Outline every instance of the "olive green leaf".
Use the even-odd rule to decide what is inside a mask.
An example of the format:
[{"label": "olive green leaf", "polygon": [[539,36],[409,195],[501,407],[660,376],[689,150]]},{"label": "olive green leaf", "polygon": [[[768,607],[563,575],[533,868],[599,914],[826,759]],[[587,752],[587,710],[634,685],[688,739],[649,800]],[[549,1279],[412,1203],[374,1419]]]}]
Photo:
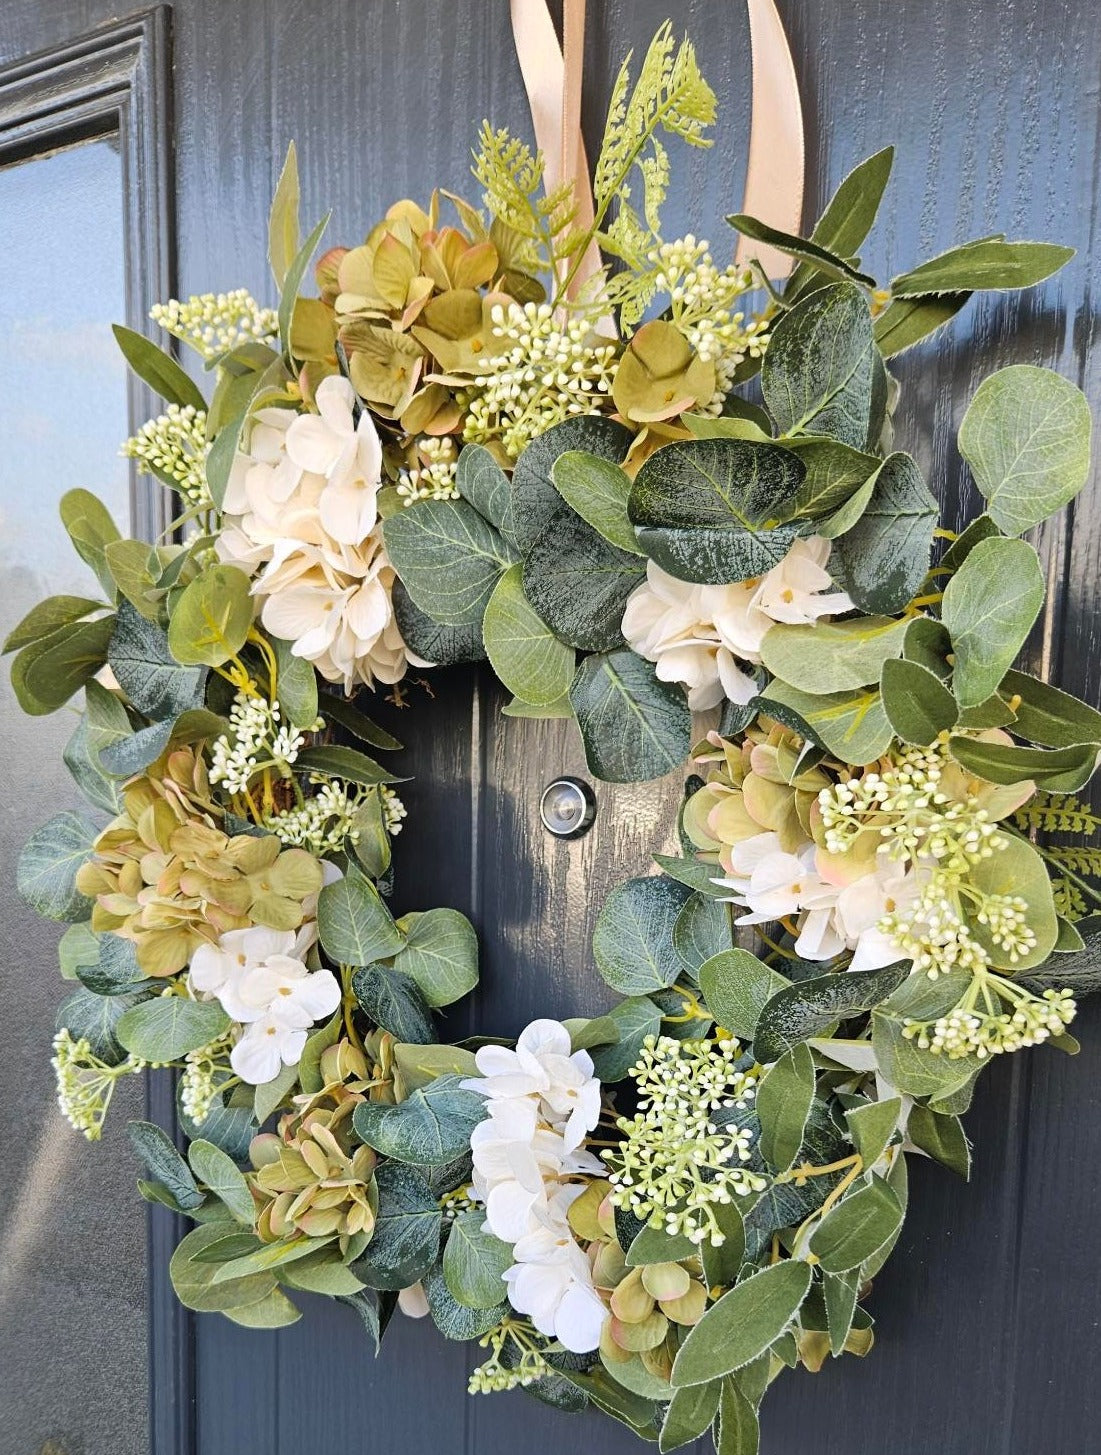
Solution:
[{"label": "olive green leaf", "polygon": [[892,614],[902,610],[919,590],[928,570],[938,507],[911,456],[896,451],[883,461],[876,475],[868,502],[857,521],[836,539],[830,561],[830,572],[862,611]]},{"label": "olive green leaf", "polygon": [[659,777],[680,767],[691,748],[691,716],[682,690],[658,680],[653,664],[624,649],[584,658],[568,694],[580,727],[589,768],[599,778],[611,782],[630,782]]},{"label": "olive green leaf", "polygon": [[529,601],[524,589],[525,566],[517,562],[500,577],[486,606],[483,628],[486,651],[495,672],[502,683],[522,700],[534,706],[544,706],[554,703],[567,693],[575,671],[575,651],[555,635]]},{"label": "olive green leaf", "polygon": [[[777,1172],[783,1172],[793,1163],[801,1145],[815,1090],[815,1071],[811,1052],[805,1044],[799,1043],[778,1057],[758,1084],[755,1107],[760,1123],[760,1150],[767,1163]],[[763,1059],[761,1051],[757,1051],[758,1059]]]},{"label": "olive green leaf", "polygon": [[1090,461],[1091,415],[1087,399],[1072,382],[1047,369],[1029,365],[1014,365],[989,376],[980,385],[959,428],[959,448],[987,502],[990,516],[1006,535],[1020,535],[1068,503],[1079,492],[1088,477]]},{"label": "olive green leaf", "polygon": [[402,745],[393,735],[369,719],[355,706],[341,695],[336,693],[326,693],[320,702],[326,720],[333,719],[360,741],[382,750],[400,750]]},{"label": "olive green leaf", "polygon": [[745,1366],[762,1353],[789,1327],[810,1287],[812,1274],[809,1264],[786,1260],[758,1271],[724,1294],[689,1332],[676,1357],[671,1378],[674,1388],[705,1383]]},{"label": "olive green leaf", "polygon": [[915,1104],[910,1111],[907,1126],[908,1137],[918,1148],[960,1175],[965,1180],[969,1180],[971,1168],[971,1151],[960,1118],[954,1115],[940,1115],[919,1104]]},{"label": "olive green leaf", "polygon": [[851,280],[870,288],[875,286],[875,280],[860,271],[846,260],[812,240],[778,230],[747,214],[735,214],[726,217],[726,222],[744,237],[766,245],[810,265],[815,272],[835,280]]},{"label": "olive green leaf", "polygon": [[773,330],[761,370],[761,384],[768,410],[785,434],[811,433],[835,438],[859,450],[868,446],[872,417],[873,379],[876,353],[867,297],[856,284],[845,282],[827,286],[809,295],[784,314]]},{"label": "olive green leaf", "polygon": [[1004,677],[999,688],[1000,695],[1008,700],[1015,714],[1012,732],[1028,741],[1048,747],[1070,747],[1088,743],[1101,745],[1101,712],[1072,696],[1024,672],[1011,670]]},{"label": "olive green leaf", "polygon": [[507,541],[465,500],[453,501],[423,500],[384,521],[383,532],[388,553],[414,604],[438,622],[451,626],[476,626],[481,623],[489,597],[502,572],[517,559]]},{"label": "olive green leaf", "polygon": [[512,515],[516,540],[522,551],[527,552],[552,521],[567,514],[563,499],[553,483],[552,469],[559,456],[568,452],[584,452],[619,464],[625,458],[633,440],[633,433],[621,424],[600,415],[587,415],[565,420],[535,438],[525,449],[517,460],[512,479]]},{"label": "olive green leaf", "polygon": [[934,743],[941,732],[955,726],[958,715],[958,706],[953,695],[936,674],[917,662],[903,659],[884,662],[880,685],[884,708],[888,719],[897,736],[905,743],[921,746]]},{"label": "olive green leaf", "polygon": [[982,894],[993,896],[1019,896],[1027,906],[1026,923],[1037,939],[1032,950],[1021,951],[1013,957],[991,938],[987,925],[969,915],[969,924],[973,935],[981,942],[993,966],[1016,973],[1041,965],[1053,952],[1059,932],[1050,877],[1040,856],[1025,839],[1014,835],[1008,837],[1003,847],[973,867],[970,874],[970,883]]},{"label": "olive green leaf", "polygon": [[[348,782],[370,787],[404,781],[398,776],[391,774],[372,758],[355,749],[339,744],[319,744],[302,750],[296,760],[296,765],[300,770],[323,774]],[[338,714],[330,714],[340,721]],[[330,710],[326,701],[326,711]]]},{"label": "olive green leaf", "polygon": [[483,1210],[461,1213],[451,1224],[442,1262],[443,1277],[452,1297],[459,1303],[472,1309],[489,1309],[499,1305],[505,1290],[503,1275],[513,1262],[512,1246],[495,1237],[487,1228]]},{"label": "olive green leaf", "polygon": [[121,325],[114,324],[112,330],[120,349],[133,372],[159,396],[169,403],[206,412],[206,401],[199,389],[177,362],[166,352],[137,332]]},{"label": "olive green leaf", "polygon": [[894,1097],[848,1108],[845,1112],[845,1117],[853,1144],[861,1157],[863,1169],[870,1170],[878,1160],[894,1136],[902,1106],[902,1098]]},{"label": "olive green leaf", "polygon": [[858,1268],[894,1236],[902,1220],[903,1211],[895,1194],[884,1180],[873,1174],[869,1183],[848,1194],[830,1210],[811,1236],[809,1247],[826,1273],[844,1273]]},{"label": "olive green leaf", "polygon": [[869,689],[817,695],[804,692],[784,682],[774,681],[762,692],[759,702],[761,711],[817,742],[844,761],[856,765],[871,763],[887,751],[893,734],[878,691]]},{"label": "olive green leaf", "polygon": [[511,539],[513,531],[511,493],[510,482],[500,465],[488,449],[478,444],[468,444],[461,450],[456,471],[456,486],[461,496],[507,539]]},{"label": "olive green leaf", "polygon": [[19,855],[16,873],[16,885],[19,895],[40,915],[55,920],[73,922],[87,919],[91,911],[91,902],[76,888],[75,879],[80,866],[90,857],[99,830],[86,815],[69,810],[56,815],[30,837]]},{"label": "olive green leaf", "polygon": [[256,1209],[251,1193],[244,1177],[230,1157],[213,1143],[200,1138],[192,1142],[188,1149],[188,1160],[195,1175],[229,1210],[236,1221],[249,1228],[254,1226]]},{"label": "olive green leaf", "polygon": [[363,1101],[354,1111],[355,1130],[363,1141],[384,1155],[400,1162],[418,1165],[438,1165],[452,1161],[468,1151],[471,1132],[485,1117],[486,1101],[480,1094],[460,1088],[460,1077],[446,1074],[426,1087],[417,1089],[403,1103],[393,1106]]},{"label": "olive green leaf", "polygon": [[[297,728],[310,729],[318,717],[319,708],[317,674],[311,662],[294,654],[291,643],[274,637],[268,637],[270,644],[275,654],[277,665],[277,699],[286,719]],[[349,711],[355,715],[355,709],[349,707]]]},{"label": "olive green leaf", "polygon": [[159,571],[159,562],[146,541],[121,539],[107,543],[105,550],[105,560],[119,593],[129,601],[142,616],[154,622],[159,618],[160,603],[156,595],[157,583],[153,570]]},{"label": "olive green leaf", "polygon": [[168,631],[169,648],[177,661],[185,665],[219,666],[236,655],[244,645],[252,622],[254,606],[249,578],[237,567],[220,563],[209,567],[185,588],[175,604]]},{"label": "olive green leaf", "polygon": [[552,480],[556,488],[573,510],[608,542],[626,552],[641,554],[627,510],[627,503],[631,488],[631,479],[618,464],[602,457],[577,451],[568,451],[557,458],[552,467]]},{"label": "olive green leaf", "polygon": [[874,329],[875,341],[884,359],[889,359],[911,347],[944,325],[962,309],[971,297],[971,293],[967,291],[926,296],[913,299],[895,298],[875,320]]},{"label": "olive green leaf", "polygon": [[523,591],[534,610],[563,642],[585,651],[609,651],[623,643],[621,625],[627,599],[645,577],[645,566],[639,555],[620,550],[574,514],[564,512],[533,542],[522,567]]},{"label": "olive green leaf", "polygon": [[757,1408],[731,1377],[723,1381],[715,1445],[716,1455],[759,1455],[759,1422]]},{"label": "olive green leaf", "polygon": [[473,1052],[463,1047],[437,1044],[414,1044],[397,1042],[393,1048],[394,1061],[400,1075],[403,1088],[407,1092],[426,1086],[442,1075],[451,1074],[474,1078],[479,1074]]},{"label": "olive green leaf", "polygon": [[288,265],[282,284],[278,312],[278,335],[285,353],[290,351],[291,326],[295,305],[303,279],[330,218],[331,213],[320,220]]},{"label": "olive green leaf", "polygon": [[608,897],[597,919],[593,937],[593,954],[601,974],[612,989],[625,996],[641,995],[672,985],[681,971],[681,962],[673,944],[673,933],[678,916],[691,896],[691,890],[664,876],[650,876],[631,879],[617,886]]},{"label": "olive green leaf", "polygon": [[1030,287],[1050,276],[1074,256],[1074,249],[1049,244],[1024,241],[1011,243],[1000,236],[976,240],[953,248],[910,271],[893,279],[891,283],[892,294],[899,298],[915,298],[969,290],[1008,290]]},{"label": "olive green leaf", "polygon": [[71,625],[96,612],[106,609],[104,602],[68,595],[57,595],[45,599],[32,608],[9,633],[3,644],[2,653],[7,654],[52,635],[60,629]]},{"label": "olive green leaf", "polygon": [[[849,259],[857,253],[872,227],[891,172],[895,148],[888,146],[860,163],[841,182],[811,234],[811,241],[838,256]],[[818,271],[807,263],[801,263],[792,275],[785,290],[785,301],[797,298]]]},{"label": "olive green leaf", "polygon": [[119,1042],[132,1054],[150,1062],[172,1062],[218,1038],[230,1028],[230,1019],[217,1001],[193,1001],[181,995],[165,994],[130,1008],[119,1020],[116,1031]]},{"label": "olive green leaf", "polygon": [[754,1051],[760,1061],[774,1060],[797,1043],[822,1034],[832,1023],[872,1009],[891,994],[910,972],[910,961],[901,962],[877,969],[825,975],[799,981],[776,992],[761,1010],[753,1036]]},{"label": "olive green leaf", "polygon": [[673,931],[673,945],[683,967],[692,978],[696,978],[702,965],[717,955],[731,949],[733,937],[729,905],[715,898],[713,893],[696,893],[688,899],[677,918]]},{"label": "olive green leaf", "polygon": [[723,1243],[716,1245],[707,1240],[699,1248],[698,1255],[701,1259],[708,1286],[729,1286],[736,1282],[745,1256],[746,1238],[743,1217],[737,1205],[732,1203],[715,1205],[713,1211],[716,1225],[723,1238]]},{"label": "olive green leaf", "polygon": [[748,1042],[753,1040],[760,1014],[766,1004],[790,983],[784,975],[768,966],[744,949],[734,948],[714,956],[699,968],[699,981],[707,1008],[718,1023],[727,1031]]},{"label": "olive green leaf", "polygon": [[420,990],[412,979],[398,971],[381,965],[371,965],[357,969],[352,978],[352,990],[360,1006],[371,1022],[404,1043],[430,1043],[438,1040],[435,1026]]},{"label": "olive green leaf", "polygon": [[885,663],[900,655],[908,622],[882,616],[863,616],[852,620],[801,625],[776,624],[767,631],[761,645],[762,660],[769,672],[784,682],[815,695],[851,690],[878,682]]},{"label": "olive green leaf", "polygon": [[962,707],[974,707],[992,696],[1022,646],[1044,603],[1044,576],[1036,551],[1029,543],[1020,540],[993,538],[978,543],[946,586],[942,604],[942,620],[951,637],[955,659],[953,682],[954,695]]},{"label": "olive green leaf", "polygon": [[110,600],[115,600],[115,585],[106,560],[105,549],[108,544],[120,539],[120,533],[105,505],[92,493],[83,489],[71,489],[64,494],[59,503],[59,514],[63,525],[78,555],[93,571]]},{"label": "olive green leaf", "polygon": [[458,1341],[467,1341],[480,1338],[501,1321],[509,1308],[503,1299],[495,1306],[488,1309],[473,1309],[457,1301],[450,1292],[441,1267],[437,1265],[429,1271],[423,1282],[433,1322],[445,1338]]},{"label": "olive green leaf", "polygon": [[32,715],[44,715],[60,709],[105,663],[115,626],[115,616],[107,616],[91,621],[79,621],[60,627],[52,633],[23,647],[13,663],[12,678],[13,688],[23,710]]},{"label": "olive green leaf", "polygon": [[437,908],[426,912],[409,914],[397,921],[397,927],[405,938],[403,946],[394,958],[394,968],[408,976],[417,984],[427,1004],[434,1008],[449,1005],[471,991],[478,982],[478,942],[476,932],[466,916],[450,908]]},{"label": "olive green leaf", "polygon": [[173,656],[166,636],[157,625],[144,619],[127,601],[120,603],[115,627],[108,651],[108,660],[117,681],[129,700],[141,712],[153,720],[174,719],[188,709],[202,705],[207,673],[205,668],[197,666],[182,667]]},{"label": "olive green leaf", "polygon": [[292,262],[300,248],[300,227],[299,218],[300,188],[296,149],[293,140],[289,146],[274,194],[269,217],[268,242],[268,256],[276,287],[281,289]]},{"label": "olive green leaf", "polygon": [[917,663],[936,676],[943,683],[951,677],[952,668],[948,659],[952,652],[951,639],[942,623],[929,617],[917,616],[911,620],[904,639],[903,658],[908,661]]},{"label": "olive green leaf", "polygon": [[258,1305],[277,1290],[275,1277],[269,1272],[263,1271],[216,1284],[217,1273],[226,1265],[205,1260],[203,1256],[218,1241],[225,1238],[226,1223],[212,1223],[197,1227],[187,1234],[177,1246],[170,1260],[169,1271],[173,1287],[179,1300],[186,1307],[199,1312],[238,1311],[250,1305]]},{"label": "olive green leaf", "polygon": [[394,955],[404,946],[404,938],[374,885],[357,870],[350,867],[343,878],[322,888],[318,903],[318,931],[322,946],[331,959],[341,964],[365,966]]},{"label": "olive green leaf", "polygon": [[666,1411],[658,1447],[662,1455],[679,1449],[707,1433],[718,1410],[722,1383],[717,1379],[706,1383],[686,1386],[676,1391]]}]

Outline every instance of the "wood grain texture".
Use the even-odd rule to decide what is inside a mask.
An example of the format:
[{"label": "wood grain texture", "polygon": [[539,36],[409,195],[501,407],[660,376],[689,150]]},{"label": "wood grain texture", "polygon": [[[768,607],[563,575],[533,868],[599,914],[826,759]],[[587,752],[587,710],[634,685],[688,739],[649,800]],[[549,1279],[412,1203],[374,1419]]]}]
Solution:
[{"label": "wood grain texture", "polygon": [[[1080,253],[1058,278],[1023,297],[995,296],[970,306],[942,336],[901,360],[897,445],[914,453],[953,520],[973,507],[974,497],[955,447],[955,430],[981,374],[1016,361],[1052,364],[1101,404],[1097,343],[1101,36],[1089,9],[1073,0],[1003,0],[996,6],[945,0],[853,0],[841,6],[782,0],[808,119],[808,218],[856,161],[890,141],[899,148],[894,179],[865,262],[881,277],[968,237],[994,231],[1071,243]],[[764,1455],[911,1455],[1092,1449],[1100,1364],[1094,1332],[1101,1279],[1093,1247],[1101,1174],[1101,1015],[1091,1006],[1081,1015],[1083,1054],[1073,1062],[1044,1049],[989,1071],[967,1124],[977,1150],[971,1187],[930,1166],[916,1166],[901,1261],[887,1265],[871,1301],[880,1341],[871,1358],[786,1377],[764,1407]],[[355,243],[391,200],[441,184],[469,193],[468,150],[481,117],[523,129],[525,104],[508,28],[507,0],[236,0],[182,0],[174,7],[180,284],[185,292],[243,284],[267,294],[264,215],[287,140],[297,139],[308,220],[334,206],[329,241]],[[450,1016],[447,1032],[515,1032],[530,1016],[604,1005],[588,947],[593,918],[613,883],[643,869],[672,826],[680,781],[598,791],[595,829],[577,844],[551,841],[537,824],[538,795],[552,777],[584,768],[569,726],[505,721],[486,673],[444,672],[411,689],[411,708],[392,715],[417,780],[405,790],[411,816],[395,857],[400,908],[449,903],[473,915],[483,940],[483,988]],[[547,1455],[571,1439],[610,1455],[639,1448],[608,1421],[573,1423],[519,1395],[467,1400],[464,1374],[477,1353],[445,1344],[430,1329],[401,1323],[376,1363],[351,1316],[313,1303],[301,1325],[276,1335],[244,1332],[212,1317],[198,1320],[197,1455],[373,1449]],[[611,79],[626,47],[642,48],[669,10],[694,37],[723,107],[715,149],[680,158],[666,229],[711,237],[718,255],[734,250],[722,217],[741,203],[749,93],[748,29],[741,6],[717,1],[610,0],[590,7],[584,121],[590,147],[599,135]],[[1033,655],[1072,690],[1101,701],[1101,513],[1094,485],[1069,520],[1042,533],[1054,603]],[[17,57],[106,20],[112,0],[69,0],[38,7],[0,3],[0,59]]]}]

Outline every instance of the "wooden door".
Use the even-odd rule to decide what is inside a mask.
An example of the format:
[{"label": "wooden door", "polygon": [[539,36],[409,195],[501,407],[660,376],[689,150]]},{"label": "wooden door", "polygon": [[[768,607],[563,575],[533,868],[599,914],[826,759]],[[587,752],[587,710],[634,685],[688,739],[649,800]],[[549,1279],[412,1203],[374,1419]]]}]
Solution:
[{"label": "wooden door", "polygon": [[[807,114],[810,217],[853,163],[890,141],[899,147],[894,179],[866,260],[880,277],[965,238],[995,231],[1074,244],[1079,256],[1045,288],[972,305],[939,340],[904,357],[898,434],[949,507],[963,504],[954,430],[980,374],[1019,360],[1052,365],[1101,403],[1097,350],[1101,31],[1078,0],[855,0],[826,6],[782,0]],[[977,1149],[970,1188],[935,1166],[918,1167],[899,1256],[882,1276],[872,1302],[879,1339],[872,1357],[786,1377],[764,1406],[765,1455],[908,1455],[1091,1450],[1098,1411],[1096,1204],[1101,1188],[1101,1015],[1089,1005],[1081,1016],[1082,1055],[1073,1062],[1048,1051],[1009,1060],[985,1077],[967,1125]],[[523,131],[526,111],[504,0],[185,0],[141,23],[150,37],[170,20],[173,69],[151,69],[146,127],[167,126],[173,149],[170,192],[146,185],[147,250],[174,268],[178,294],[244,285],[266,296],[265,213],[287,141],[298,141],[306,214],[335,208],[329,240],[356,243],[392,200],[443,185],[470,194],[469,145],[482,116]],[[598,1009],[604,998],[588,952],[594,913],[615,881],[641,871],[669,833],[679,782],[597,789],[597,824],[580,842],[552,841],[538,826],[537,799],[551,777],[585,769],[570,727],[503,720],[489,679],[465,669],[434,674],[403,716],[410,818],[397,852],[398,909],[450,903],[475,919],[484,949],[482,988],[446,1029],[516,1032],[530,1016]],[[154,1455],[262,1455],[337,1451],[544,1455],[572,1440],[609,1455],[637,1447],[609,1422],[574,1422],[517,1394],[468,1399],[464,1383],[476,1352],[399,1318],[375,1362],[351,1313],[314,1303],[297,1326],[267,1335],[175,1311],[164,1289],[170,1218],[152,1213],[148,1396]],[[121,1329],[108,1302],[123,1236],[131,1276],[141,1215],[115,1152],[77,1148],[49,1188],[54,1199],[76,1191],[102,1224],[75,1229],[51,1217],[36,1254],[61,1271],[62,1290],[21,1284],[23,1303],[62,1298],[58,1314],[40,1325],[37,1359],[6,1366],[0,1455],[38,1449],[47,1438],[74,1455],[145,1451],[146,1394],[136,1370],[143,1320],[131,1319],[122,1347],[106,1346],[94,1380],[75,1375],[93,1334],[64,1310],[70,1284],[92,1289],[110,1328]],[[694,37],[722,105],[715,149],[683,160],[668,225],[729,245],[722,217],[740,203],[749,105],[748,36],[742,6],[714,1],[609,0],[590,8],[584,112],[589,133],[599,131],[611,78],[626,48],[643,46],[667,12]],[[1042,649],[1045,667],[1085,699],[1099,702],[1101,499],[1094,489],[1042,542],[1054,588]],[[113,0],[1,1],[0,56],[18,114],[20,64],[108,21]],[[49,948],[25,939],[9,897],[5,925],[37,958],[7,956],[3,979],[48,974]],[[0,1049],[38,1037],[39,1067],[48,1053],[48,1014],[32,1023],[22,1006],[0,1032]],[[25,1129],[4,1153],[4,1194],[26,1185],[31,1158]],[[29,782],[32,749],[23,741],[9,767],[13,784]],[[53,541],[43,530],[33,568],[49,575]],[[0,542],[5,572],[23,564],[7,532]],[[122,184],[132,212],[141,175],[130,167]],[[21,140],[9,165],[37,166]],[[131,285],[132,316],[149,300]],[[79,1273],[61,1256],[78,1248]]]}]

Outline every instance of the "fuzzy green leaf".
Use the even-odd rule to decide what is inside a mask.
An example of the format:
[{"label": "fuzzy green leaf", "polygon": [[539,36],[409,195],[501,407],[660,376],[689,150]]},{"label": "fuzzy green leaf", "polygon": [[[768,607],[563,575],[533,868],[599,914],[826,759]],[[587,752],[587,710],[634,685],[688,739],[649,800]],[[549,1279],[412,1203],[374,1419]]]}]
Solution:
[{"label": "fuzzy green leaf", "polygon": [[767,1349],[789,1327],[812,1283],[809,1264],[786,1260],[756,1272],[721,1297],[688,1334],[675,1359],[671,1381],[675,1388],[705,1383],[746,1365]]},{"label": "fuzzy green leaf", "polygon": [[866,616],[847,621],[797,625],[776,624],[767,631],[761,645],[762,660],[768,671],[781,680],[814,695],[851,690],[878,682],[884,665],[901,653],[908,622],[881,616]]},{"label": "fuzzy green leaf", "polygon": [[630,879],[611,892],[597,920],[593,936],[593,954],[602,976],[613,989],[625,996],[641,995],[672,985],[681,971],[681,962],[673,944],[673,932],[679,915],[690,897],[690,891],[664,875]]},{"label": "fuzzy green leaf", "polygon": [[941,732],[956,726],[958,707],[953,695],[936,674],[917,662],[904,659],[885,661],[880,684],[884,709],[894,731],[903,742],[920,746],[934,743]]},{"label": "fuzzy green leaf", "polygon": [[[812,1055],[808,1047],[801,1043],[783,1053],[766,1072],[758,1086],[755,1107],[760,1123],[760,1150],[767,1163],[777,1172],[782,1172],[792,1165],[801,1145],[815,1090],[815,1073]],[[762,1053],[757,1051],[758,1059],[763,1059]]]},{"label": "fuzzy green leaf", "polygon": [[456,627],[480,625],[491,593],[501,575],[517,558],[504,538],[466,501],[425,500],[419,502],[384,521],[383,532],[388,553],[413,603],[437,622]]},{"label": "fuzzy green leaf", "polygon": [[641,554],[628,513],[627,504],[631,488],[631,479],[619,465],[602,457],[569,450],[555,461],[551,471],[553,483],[563,498],[575,512],[613,546],[630,553]]},{"label": "fuzzy green leaf", "polygon": [[426,912],[410,914],[397,921],[397,928],[405,937],[404,944],[393,960],[394,969],[408,976],[415,982],[428,1005],[434,1008],[449,1005],[471,991],[477,983],[479,953],[477,935],[469,920],[457,910],[437,908]]},{"label": "fuzzy green leaf", "polygon": [[912,457],[898,451],[884,460],[875,478],[870,497],[857,522],[837,538],[830,559],[830,572],[862,611],[890,614],[901,612],[919,590],[928,570],[934,530],[938,519],[938,506]]},{"label": "fuzzy green leaf", "polygon": [[71,810],[56,815],[30,837],[20,853],[16,871],[16,885],[19,895],[40,915],[55,920],[73,922],[87,919],[91,911],[91,902],[75,886],[77,871],[90,856],[98,831],[95,825],[86,815]]},{"label": "fuzzy green leaf", "polygon": [[342,964],[364,966],[396,955],[404,946],[404,938],[374,885],[355,869],[350,868],[343,878],[321,889],[318,905],[318,930],[322,946],[331,959]]},{"label": "fuzzy green leaf", "polygon": [[919,298],[934,294],[954,293],[965,290],[1006,290],[1030,287],[1052,275],[1074,256],[1074,249],[1043,243],[1006,241],[1003,237],[976,240],[951,249],[891,281],[891,290],[896,298]]},{"label": "fuzzy green leaf", "polygon": [[886,1182],[873,1174],[870,1183],[850,1193],[831,1209],[811,1236],[809,1247],[817,1257],[826,1273],[844,1273],[857,1268],[880,1249],[897,1231],[902,1219],[902,1209],[896,1196]]}]

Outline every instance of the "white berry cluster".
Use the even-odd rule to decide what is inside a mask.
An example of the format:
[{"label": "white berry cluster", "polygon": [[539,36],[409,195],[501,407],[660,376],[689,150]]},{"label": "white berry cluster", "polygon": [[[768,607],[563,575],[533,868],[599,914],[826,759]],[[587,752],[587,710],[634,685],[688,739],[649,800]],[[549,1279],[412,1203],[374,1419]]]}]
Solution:
[{"label": "white berry cluster", "polygon": [[132,1056],[116,1066],[111,1066],[95,1055],[87,1038],[74,1039],[68,1029],[62,1028],[53,1040],[54,1055],[51,1062],[56,1075],[57,1099],[60,1111],[72,1127],[92,1142],[99,1139],[117,1081],[121,1078],[144,1070],[149,1063]]},{"label": "white berry cluster", "polygon": [[426,499],[443,500],[458,498],[456,485],[457,451],[454,441],[449,437],[421,436],[416,442],[417,464],[400,470],[396,488],[404,506]]},{"label": "white berry cluster", "polygon": [[701,358],[714,364],[716,372],[716,394],[701,412],[718,413],[734,382],[736,370],[746,357],[758,358],[767,350],[769,324],[761,318],[746,322],[744,311],[736,310],[734,304],[755,286],[752,272],[732,264],[720,270],[715,264],[707,242],[690,235],[659,245],[648,257],[654,272],[655,294],[669,297],[669,317]]},{"label": "white berry cluster", "polygon": [[742,1048],[732,1039],[679,1041],[669,1036],[648,1036],[631,1074],[639,1088],[638,1112],[616,1122],[626,1140],[603,1157],[610,1168],[611,1203],[671,1235],[684,1235],[697,1244],[721,1245],[724,1239],[713,1208],[743,1194],[764,1189],[766,1181],[743,1165],[751,1155],[751,1133],[742,1127],[717,1125],[712,1115],[721,1109],[745,1108],[755,1095],[756,1075],[735,1068]]},{"label": "white berry cluster", "polygon": [[502,1392],[520,1387],[527,1387],[553,1371],[546,1361],[543,1352],[546,1343],[526,1320],[508,1317],[480,1340],[480,1346],[490,1350],[490,1357],[471,1372],[467,1388],[470,1394]]},{"label": "white berry cluster", "polygon": [[504,346],[487,359],[484,371],[476,376],[463,436],[476,442],[500,438],[509,456],[516,458],[533,438],[570,416],[598,413],[611,390],[615,369],[616,346],[594,338],[589,325],[581,318],[571,318],[559,325],[549,304],[512,304],[506,309],[499,304],[492,309],[493,334]]},{"label": "white berry cluster", "polygon": [[149,315],[152,321],[194,349],[207,362],[214,361],[241,343],[251,340],[266,340],[277,334],[278,320],[276,311],[261,306],[246,289],[240,288],[226,293],[194,295],[183,301],[174,299],[153,306]]},{"label": "white berry cluster", "polygon": [[[230,731],[215,740],[212,746],[211,783],[224,783],[231,794],[245,792],[252,779],[266,768],[276,768],[284,777],[306,741],[306,736],[291,725],[282,723],[280,705],[254,693],[238,692],[230,711]],[[318,731],[324,724],[319,718],[310,731]]]},{"label": "white berry cluster", "polygon": [[[905,1021],[902,1034],[922,1049],[954,1059],[972,1055],[981,1060],[993,1055],[1013,1052],[1062,1034],[1074,1018],[1077,1007],[1070,991],[1049,989],[1039,998],[1000,977],[988,977],[989,981],[996,981],[997,1009],[992,1010],[968,997],[950,1012],[931,1022]],[[1002,1009],[1002,997],[1010,1004]]]},{"label": "white berry cluster", "polygon": [[178,491],[188,504],[208,508],[212,503],[206,480],[205,461],[209,448],[206,438],[207,413],[190,405],[170,404],[164,413],[142,425],[136,434],[123,443],[120,452],[124,457],[136,459],[142,472],[152,474]]}]

